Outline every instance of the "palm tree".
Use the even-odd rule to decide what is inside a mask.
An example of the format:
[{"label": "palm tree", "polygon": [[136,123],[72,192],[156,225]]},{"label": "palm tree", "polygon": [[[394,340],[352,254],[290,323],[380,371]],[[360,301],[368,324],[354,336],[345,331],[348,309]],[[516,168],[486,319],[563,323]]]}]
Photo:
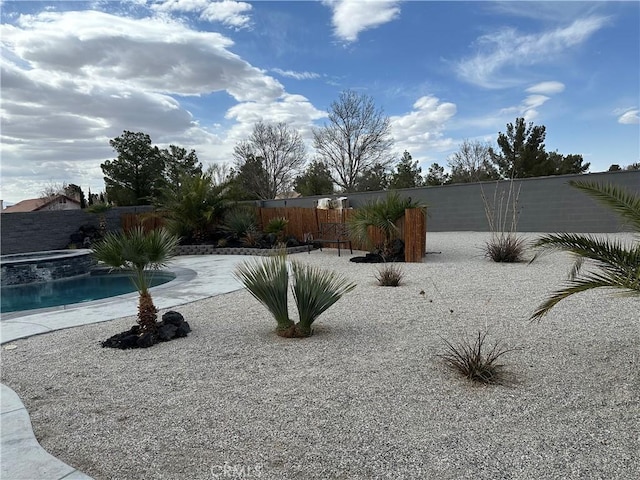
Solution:
[{"label": "palm tree", "polygon": [[218,219],[222,217],[226,207],[225,202],[221,194],[224,186],[214,186],[211,174],[205,173],[196,176],[185,176],[181,178],[182,183],[178,191],[166,188],[162,199],[156,206],[161,210],[166,212],[168,230],[175,234],[190,237],[199,241],[204,239],[210,226]]},{"label": "palm tree", "polygon": [[157,328],[156,317],[157,311],[149,291],[149,278],[146,270],[164,268],[169,260],[174,256],[179,239],[164,229],[153,230],[147,233],[140,225],[127,232],[107,233],[104,239],[93,247],[95,259],[115,269],[125,270],[131,273],[133,282],[139,293],[138,322],[144,332],[152,332]]},{"label": "palm tree", "polygon": [[405,210],[409,208],[423,208],[424,206],[419,202],[415,202],[408,198],[401,198],[397,192],[389,192],[385,199],[379,199],[368,203],[362,207],[356,210],[348,221],[349,230],[352,237],[357,241],[373,246],[371,238],[369,234],[369,227],[374,227],[379,228],[383,232],[385,240],[382,246],[383,255],[387,255],[391,248],[392,241],[399,236],[399,230],[395,223],[405,215]]},{"label": "palm tree", "polygon": [[[593,236],[570,233],[558,233],[541,236],[533,246],[541,249],[534,259],[542,252],[548,250],[561,250],[569,252],[578,257],[563,288],[555,292],[537,308],[530,319],[540,319],[554,306],[562,300],[573,294],[600,287],[620,289],[632,295],[640,295],[640,243],[637,238],[628,246],[617,240],[604,239]],[[640,235],[640,198],[624,189],[611,185],[601,185],[593,182],[569,181],[570,185],[590,195],[605,205],[613,209],[636,233]],[[586,273],[580,272],[586,259],[597,269]]]}]

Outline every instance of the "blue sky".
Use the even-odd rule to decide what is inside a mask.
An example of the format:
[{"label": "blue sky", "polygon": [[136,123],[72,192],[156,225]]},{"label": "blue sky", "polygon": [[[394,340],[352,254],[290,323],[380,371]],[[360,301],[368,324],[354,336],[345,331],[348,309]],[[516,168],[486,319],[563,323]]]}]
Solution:
[{"label": "blue sky", "polygon": [[232,162],[233,146],[248,136],[255,121],[287,122],[307,140],[309,159],[313,158],[311,129],[326,122],[326,110],[343,89],[353,89],[371,96],[390,118],[397,156],[407,149],[426,171],[433,161],[443,165],[464,139],[494,142],[498,133],[518,116],[547,127],[546,150],[569,154],[582,154],[593,172],[606,170],[613,163],[626,165],[640,161],[640,2],[440,2],[352,0],[287,2],[250,2],[198,0],[47,2],[1,1],[2,133],[1,198],[10,203],[38,196],[50,184],[74,183],[96,192],[105,189],[99,164],[115,156],[108,142],[124,130],[144,131],[160,146],[175,144],[195,149],[204,165]]}]

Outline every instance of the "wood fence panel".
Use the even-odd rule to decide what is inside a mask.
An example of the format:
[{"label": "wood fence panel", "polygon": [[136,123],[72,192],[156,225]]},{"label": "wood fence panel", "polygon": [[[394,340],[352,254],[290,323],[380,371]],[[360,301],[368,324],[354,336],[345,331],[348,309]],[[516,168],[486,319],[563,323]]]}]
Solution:
[{"label": "wood fence panel", "polygon": [[424,209],[406,209],[404,219],[405,262],[421,263],[426,250],[426,217]]},{"label": "wood fence panel", "polygon": [[121,215],[121,227],[124,232],[127,232],[137,226],[142,226],[145,232],[147,232],[164,227],[166,222],[160,213],[155,212],[152,214],[145,213],[139,214],[134,213]]}]

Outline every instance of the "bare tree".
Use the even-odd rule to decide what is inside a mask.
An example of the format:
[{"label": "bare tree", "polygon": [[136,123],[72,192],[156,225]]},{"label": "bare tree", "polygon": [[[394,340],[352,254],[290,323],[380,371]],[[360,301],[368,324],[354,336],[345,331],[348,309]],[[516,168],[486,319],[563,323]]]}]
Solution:
[{"label": "bare tree", "polygon": [[218,163],[210,165],[207,169],[207,173],[211,178],[212,184],[215,186],[220,186],[227,182],[231,174],[231,170],[229,164],[225,163]]},{"label": "bare tree", "polygon": [[500,178],[498,171],[492,161],[491,154],[491,148],[489,144],[484,142],[464,140],[460,146],[458,151],[451,155],[448,160],[448,164],[451,170],[450,179],[450,183],[468,183],[488,180],[492,180]]},{"label": "bare tree", "polygon": [[252,192],[262,199],[271,199],[282,193],[289,191],[297,174],[299,174],[306,161],[306,151],[304,143],[299,133],[290,129],[286,123],[269,124],[260,121],[254,125],[253,131],[248,139],[238,144],[234,149],[234,158],[239,171],[250,160],[260,161],[264,174],[253,176]]},{"label": "bare tree", "polygon": [[360,175],[377,165],[388,167],[393,161],[390,151],[393,144],[390,131],[390,122],[380,109],[376,109],[373,98],[348,90],[341,93],[339,99],[331,104],[328,112],[329,122],[322,127],[313,130],[314,148],[323,161],[329,166],[334,182],[346,192],[351,192],[356,190]]}]

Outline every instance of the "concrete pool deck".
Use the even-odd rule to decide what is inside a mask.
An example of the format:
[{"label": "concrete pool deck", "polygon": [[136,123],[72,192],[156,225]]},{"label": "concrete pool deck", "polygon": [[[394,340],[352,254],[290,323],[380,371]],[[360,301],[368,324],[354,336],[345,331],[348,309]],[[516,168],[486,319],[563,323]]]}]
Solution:
[{"label": "concrete pool deck", "polygon": [[[28,412],[16,393],[5,385],[0,385],[0,478],[15,480],[92,480],[90,477],[52,456],[40,446],[33,432]],[[134,293],[75,305],[0,315],[0,344],[4,350],[10,346],[11,341],[61,329],[106,321],[135,315],[137,310],[138,294]],[[249,257],[236,255],[177,256],[168,267],[177,274],[176,280],[150,289],[157,308],[164,310],[187,303],[238,290],[244,287],[231,275],[236,266]]]}]

